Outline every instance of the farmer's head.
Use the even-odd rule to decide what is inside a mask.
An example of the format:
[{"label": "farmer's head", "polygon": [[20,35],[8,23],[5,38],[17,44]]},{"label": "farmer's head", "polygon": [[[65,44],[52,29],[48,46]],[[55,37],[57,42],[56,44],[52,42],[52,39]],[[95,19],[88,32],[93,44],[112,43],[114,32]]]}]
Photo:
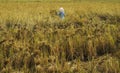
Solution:
[{"label": "farmer's head", "polygon": [[60,12],[64,12],[64,8],[62,6],[59,10]]}]

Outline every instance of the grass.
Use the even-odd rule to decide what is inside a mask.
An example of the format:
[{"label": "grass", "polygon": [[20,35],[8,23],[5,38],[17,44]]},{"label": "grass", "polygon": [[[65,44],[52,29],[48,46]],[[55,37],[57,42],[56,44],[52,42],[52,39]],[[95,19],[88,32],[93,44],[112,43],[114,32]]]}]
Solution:
[{"label": "grass", "polygon": [[[18,73],[16,72],[25,73],[79,73],[120,73],[120,61],[119,57],[120,53],[120,18],[120,4],[118,3],[107,2],[103,3],[98,2],[94,2],[88,3],[90,2],[72,3],[39,3],[35,2],[25,3],[11,3],[7,2],[9,3],[1,3],[0,6],[0,61],[0,72],[3,73]],[[66,15],[64,20],[60,20],[58,16],[56,15],[57,11],[61,6],[64,7]]]}]

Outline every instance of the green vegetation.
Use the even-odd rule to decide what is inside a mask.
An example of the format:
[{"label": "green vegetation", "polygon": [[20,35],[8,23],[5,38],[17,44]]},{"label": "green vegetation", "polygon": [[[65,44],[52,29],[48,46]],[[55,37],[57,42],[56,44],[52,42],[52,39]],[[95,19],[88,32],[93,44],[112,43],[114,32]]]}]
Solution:
[{"label": "green vegetation", "polygon": [[[92,3],[87,2],[75,3],[41,3],[37,2],[33,3],[29,3],[1,3],[0,6],[0,73],[120,73],[120,4],[118,3],[107,2],[103,3],[91,2]],[[61,6],[64,8],[66,13],[65,20],[61,20],[57,15],[57,11]]]},{"label": "green vegetation", "polygon": [[120,0],[0,0],[0,2],[120,2]]}]

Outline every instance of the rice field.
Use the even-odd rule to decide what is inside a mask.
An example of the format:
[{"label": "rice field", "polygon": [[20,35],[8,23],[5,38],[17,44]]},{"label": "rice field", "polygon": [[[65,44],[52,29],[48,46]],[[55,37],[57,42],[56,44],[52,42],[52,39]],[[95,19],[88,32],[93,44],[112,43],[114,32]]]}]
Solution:
[{"label": "rice field", "polygon": [[[20,2],[1,2],[0,5],[0,73],[120,73],[120,3],[118,2],[90,2],[84,1],[86,2],[64,2],[66,3],[59,2],[61,3],[55,2]],[[65,9],[65,19],[61,20],[57,14],[58,11],[61,6]]]}]

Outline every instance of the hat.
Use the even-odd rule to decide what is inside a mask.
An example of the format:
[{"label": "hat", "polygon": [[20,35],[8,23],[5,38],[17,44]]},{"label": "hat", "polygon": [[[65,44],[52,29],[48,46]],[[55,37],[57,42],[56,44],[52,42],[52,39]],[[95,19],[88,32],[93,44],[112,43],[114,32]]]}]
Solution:
[{"label": "hat", "polygon": [[59,10],[60,12],[64,12],[64,8],[62,6]]}]

